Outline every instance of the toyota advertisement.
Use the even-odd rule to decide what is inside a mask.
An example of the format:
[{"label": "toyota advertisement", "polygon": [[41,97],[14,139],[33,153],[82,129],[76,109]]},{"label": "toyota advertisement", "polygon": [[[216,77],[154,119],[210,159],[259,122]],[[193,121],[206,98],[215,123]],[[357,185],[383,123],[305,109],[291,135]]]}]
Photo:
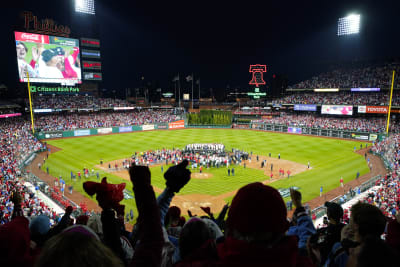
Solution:
[{"label": "toyota advertisement", "polygon": [[15,32],[16,48],[19,78],[20,82],[27,82],[29,77],[29,82],[48,83],[75,84],[81,83],[81,65],[79,55],[79,40],[77,39],[31,33],[19,32]]},{"label": "toyota advertisement", "polygon": [[349,115],[349,116],[353,115],[353,106],[341,105],[322,105],[321,110],[321,114],[340,115]]},{"label": "toyota advertisement", "polygon": [[388,106],[358,106],[358,113],[365,113],[382,114],[387,114],[388,112]]}]

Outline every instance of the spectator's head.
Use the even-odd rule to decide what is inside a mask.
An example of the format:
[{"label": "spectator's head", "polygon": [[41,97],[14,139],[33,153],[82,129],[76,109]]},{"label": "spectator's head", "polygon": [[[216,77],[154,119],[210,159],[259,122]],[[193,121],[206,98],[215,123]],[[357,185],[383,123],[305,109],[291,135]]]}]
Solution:
[{"label": "spectator's head", "polygon": [[233,199],[228,215],[226,224],[227,230],[227,235],[241,240],[254,241],[273,242],[282,237],[282,236],[287,230],[289,226],[287,219],[287,212],[285,204],[280,194],[276,189],[258,182],[247,185],[241,188]]},{"label": "spectator's head", "polygon": [[76,224],[87,225],[89,218],[89,216],[85,215],[82,215],[78,216],[76,220]]},{"label": "spectator's head", "polygon": [[206,223],[202,219],[195,217],[189,219],[182,229],[180,234],[179,243],[180,254],[182,259],[192,256],[199,250],[204,247],[206,247],[214,242],[213,236],[208,227]]},{"label": "spectator's head", "polygon": [[343,208],[339,204],[332,202],[325,202],[325,206],[327,209],[327,214],[329,221],[329,223],[333,224],[337,224],[341,222],[341,220],[343,217],[344,211],[343,213]]},{"label": "spectator's head", "polygon": [[165,217],[165,225],[168,226],[174,227],[179,225],[180,218],[181,212],[180,208],[176,206],[171,206],[168,210],[168,211]]},{"label": "spectator's head", "polygon": [[119,258],[115,256],[109,248],[102,244],[96,234],[92,230],[85,226],[81,225],[77,225],[68,228],[62,233],[53,237],[47,241],[37,262],[36,266],[40,267],[53,266],[57,265],[58,267],[91,266],[95,267],[118,266],[123,266],[123,264]]},{"label": "spectator's head", "polygon": [[30,223],[29,227],[31,235],[31,239],[40,245],[42,245],[45,240],[45,236],[49,230],[50,228],[50,218],[44,215],[40,215],[33,218]]},{"label": "spectator's head", "polygon": [[352,206],[351,210],[351,214],[350,223],[354,231],[356,241],[361,242],[368,236],[379,238],[383,233],[385,229],[386,223],[386,219],[382,212],[376,207],[366,203],[362,203],[360,202]]}]

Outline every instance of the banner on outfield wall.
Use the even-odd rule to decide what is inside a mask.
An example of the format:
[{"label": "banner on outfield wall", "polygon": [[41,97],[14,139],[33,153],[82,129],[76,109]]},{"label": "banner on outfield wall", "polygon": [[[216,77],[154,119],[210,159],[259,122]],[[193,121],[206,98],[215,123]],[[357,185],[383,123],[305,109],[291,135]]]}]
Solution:
[{"label": "banner on outfield wall", "polygon": [[101,128],[97,129],[98,134],[107,134],[112,133],[112,128]]},{"label": "banner on outfield wall", "polygon": [[369,138],[369,135],[367,134],[362,134],[352,133],[351,136],[353,139],[362,140],[367,140],[368,142]]},{"label": "banner on outfield wall", "polygon": [[185,128],[185,125],[184,120],[180,120],[178,121],[172,122],[168,124],[168,128],[171,129],[180,129]]},{"label": "banner on outfield wall", "polygon": [[48,139],[55,138],[61,138],[63,137],[62,132],[58,132],[56,133],[46,133],[44,136],[44,138]]},{"label": "banner on outfield wall", "polygon": [[369,137],[369,141],[376,141],[378,139],[378,135],[376,134],[370,134]]},{"label": "banner on outfield wall", "polygon": [[90,129],[86,129],[84,130],[75,130],[74,132],[74,136],[86,136],[90,135]]},{"label": "banner on outfield wall", "polygon": [[366,113],[383,114],[387,114],[388,112],[388,107],[386,106],[358,106],[358,113]]},{"label": "banner on outfield wall", "polygon": [[168,125],[157,125],[157,129],[168,129]]},{"label": "banner on outfield wall", "polygon": [[292,127],[288,127],[287,131],[289,132],[287,133],[292,133],[301,134],[302,132],[302,128]]},{"label": "banner on outfield wall", "polygon": [[142,125],[142,130],[145,131],[150,130],[154,130],[155,128],[156,127],[152,124],[153,125]]},{"label": "banner on outfield wall", "polygon": [[119,132],[131,132],[132,131],[132,127],[130,126],[122,126],[124,127],[119,127]]}]

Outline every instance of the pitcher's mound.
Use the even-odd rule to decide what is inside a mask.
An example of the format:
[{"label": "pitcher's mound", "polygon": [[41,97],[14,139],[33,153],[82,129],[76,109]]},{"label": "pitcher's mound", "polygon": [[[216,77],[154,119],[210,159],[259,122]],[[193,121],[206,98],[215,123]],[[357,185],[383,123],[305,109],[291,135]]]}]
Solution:
[{"label": "pitcher's mound", "polygon": [[199,173],[195,172],[197,173],[191,173],[191,178],[198,179],[208,179],[212,177],[213,175],[214,174],[206,173]]}]

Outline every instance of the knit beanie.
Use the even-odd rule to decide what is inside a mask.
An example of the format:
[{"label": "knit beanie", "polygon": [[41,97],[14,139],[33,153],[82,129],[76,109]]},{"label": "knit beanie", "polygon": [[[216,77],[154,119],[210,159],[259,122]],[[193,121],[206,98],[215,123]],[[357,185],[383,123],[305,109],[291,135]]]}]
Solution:
[{"label": "knit beanie", "polygon": [[229,211],[226,224],[228,229],[237,231],[243,234],[247,234],[267,232],[276,233],[285,233],[289,226],[287,218],[287,212],[285,204],[279,192],[272,187],[271,187],[258,182],[246,185],[238,191],[233,200]]}]

